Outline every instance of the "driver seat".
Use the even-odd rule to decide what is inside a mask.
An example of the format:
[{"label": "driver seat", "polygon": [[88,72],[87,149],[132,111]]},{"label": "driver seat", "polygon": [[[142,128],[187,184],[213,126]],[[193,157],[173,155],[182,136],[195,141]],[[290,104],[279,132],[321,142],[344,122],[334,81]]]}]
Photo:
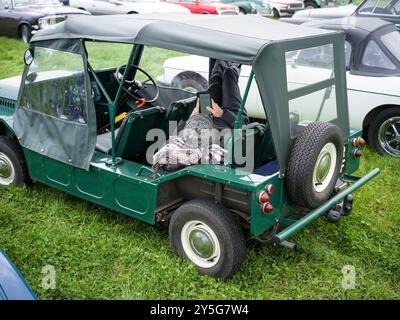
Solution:
[{"label": "driver seat", "polygon": [[[152,143],[145,140],[149,130],[160,127],[165,113],[165,108],[157,106],[158,107],[151,107],[146,109],[133,111],[127,114],[120,127],[115,130],[116,136],[116,141],[115,146],[116,152],[116,156],[126,159],[134,159],[142,161],[143,159],[143,155],[147,149],[148,145]],[[97,136],[96,150],[110,155],[112,148],[111,131]]]},{"label": "driver seat", "polygon": [[[98,135],[97,137],[96,146],[95,150],[108,154],[110,154],[112,150],[112,146],[111,131]],[[121,134],[123,131],[126,125],[129,115],[127,115],[122,122],[121,126],[115,130],[116,144],[115,142],[116,150],[119,143],[119,142],[121,138]]]}]

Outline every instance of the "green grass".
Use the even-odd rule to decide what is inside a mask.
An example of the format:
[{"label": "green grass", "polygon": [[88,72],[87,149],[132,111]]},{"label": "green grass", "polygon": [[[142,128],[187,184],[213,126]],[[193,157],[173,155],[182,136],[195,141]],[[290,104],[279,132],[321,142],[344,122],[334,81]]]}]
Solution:
[{"label": "green grass", "polygon": [[[248,243],[247,259],[241,272],[231,280],[226,282],[198,275],[193,267],[174,255],[169,247],[167,230],[163,227],[147,225],[37,183],[30,188],[0,189],[0,248],[6,252],[19,268],[40,299],[87,299],[91,298],[112,299],[333,299],[400,299],[400,209],[399,168],[400,160],[380,157],[366,149],[358,175],[364,174],[376,166],[383,170],[380,176],[355,193],[355,203],[353,213],[336,225],[326,223],[324,219],[319,219],[291,239],[301,247],[302,251],[295,253],[276,245],[253,242]],[[22,70],[22,55],[24,46],[17,41],[0,38],[0,78],[19,74]],[[57,286],[55,290],[45,290],[41,288],[42,268],[47,265],[53,265],[57,272]],[[342,268],[346,265],[353,265],[356,271],[356,288],[347,290],[342,288]]]}]

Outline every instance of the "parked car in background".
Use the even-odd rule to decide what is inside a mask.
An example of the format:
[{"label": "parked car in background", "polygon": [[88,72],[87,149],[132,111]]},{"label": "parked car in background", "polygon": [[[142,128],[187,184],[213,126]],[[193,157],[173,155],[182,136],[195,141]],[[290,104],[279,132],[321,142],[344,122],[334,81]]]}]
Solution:
[{"label": "parked car in background", "polygon": [[239,14],[253,14],[257,13],[257,10],[258,6],[254,1],[248,0],[221,0],[221,2],[227,4],[231,4],[236,5],[239,9]]},{"label": "parked car in background", "polygon": [[78,8],[86,10],[90,12],[95,15],[122,14],[134,14],[157,13],[190,13],[190,11],[177,5],[170,3],[162,2],[159,0],[142,0],[138,1],[134,0],[122,0],[124,1],[116,0],[69,0],[69,5]]},{"label": "parked car in background", "polygon": [[36,295],[35,295],[18,270],[8,257],[0,250],[0,300],[36,300]]},{"label": "parked car in background", "polygon": [[283,18],[282,21],[294,24],[301,24],[308,21],[316,20],[333,19],[345,17],[353,15],[358,6],[352,4],[333,8],[307,9],[296,12],[291,18]]},{"label": "parked car in background", "polygon": [[[346,44],[345,48],[347,69],[347,81],[350,122],[352,128],[358,129],[362,128],[369,143],[379,154],[387,154],[400,158],[400,35],[394,25],[379,19],[363,18],[342,19],[317,22],[308,25],[320,28],[342,31],[346,33]],[[208,59],[197,56],[186,56],[167,59],[164,64],[164,74],[158,77],[159,83],[193,91],[203,91],[208,89]],[[330,69],[328,64],[324,66],[315,66],[315,61],[324,57],[329,61],[331,49],[327,48],[324,52],[320,48],[294,51],[291,57],[287,56],[288,61],[287,76],[291,84],[298,86],[323,80],[329,78]],[[262,108],[262,102],[255,83],[251,87],[251,93],[248,98],[248,112],[250,117],[257,119],[263,119]],[[250,68],[243,66],[239,81],[239,85],[243,94],[250,72]],[[315,99],[321,99],[322,106],[328,97],[314,96]]]},{"label": "parked car in background", "polygon": [[351,3],[352,0],[303,0],[304,2],[305,9],[311,9],[327,7],[335,7],[333,6],[343,5]]},{"label": "parked car in background", "polygon": [[296,12],[291,19],[285,19],[284,22],[299,24],[309,21],[314,20],[335,19],[350,16],[354,16],[375,18],[379,18],[400,26],[400,0],[364,0],[358,7],[352,4],[347,5],[334,8],[324,8],[312,10],[304,10]]},{"label": "parked car in background", "polygon": [[270,0],[269,3],[272,9],[272,16],[276,18],[287,16],[291,16],[298,11],[299,11],[304,9],[304,3],[300,0]]},{"label": "parked car in background", "polygon": [[220,15],[229,14],[239,14],[239,9],[237,5],[219,2],[218,0],[179,0],[177,1],[173,0],[169,2],[172,2],[178,4],[188,9],[195,14],[216,14]]},{"label": "parked car in background", "polygon": [[4,36],[19,37],[26,43],[30,40],[32,33],[49,25],[63,21],[68,15],[89,14],[88,12],[74,8],[65,7],[57,0],[0,0],[0,35]]}]

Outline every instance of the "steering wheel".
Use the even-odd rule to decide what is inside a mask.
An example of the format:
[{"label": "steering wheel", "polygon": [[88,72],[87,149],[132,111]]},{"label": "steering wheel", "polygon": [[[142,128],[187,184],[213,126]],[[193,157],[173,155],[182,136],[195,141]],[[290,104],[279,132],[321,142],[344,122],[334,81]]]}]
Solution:
[{"label": "steering wheel", "polygon": [[[135,79],[131,80],[126,79],[124,84],[123,89],[128,95],[136,100],[141,100],[145,103],[151,103],[157,100],[159,96],[160,90],[157,84],[151,76],[145,71],[139,67],[132,64],[129,68],[136,72],[139,71],[145,75],[146,77],[144,81],[136,80]],[[140,96],[140,92],[147,87],[150,82],[155,88],[155,92],[154,97],[151,97],[151,99],[144,99]],[[120,85],[123,78],[123,75],[126,70],[126,65],[122,65],[118,67],[115,73],[115,78]],[[125,84],[127,84],[128,88],[125,87]]]}]

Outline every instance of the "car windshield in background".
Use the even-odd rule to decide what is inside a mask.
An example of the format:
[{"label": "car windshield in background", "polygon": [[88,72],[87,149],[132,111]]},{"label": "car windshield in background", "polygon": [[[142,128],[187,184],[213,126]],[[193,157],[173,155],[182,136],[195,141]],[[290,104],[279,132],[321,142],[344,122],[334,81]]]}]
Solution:
[{"label": "car windshield in background", "polygon": [[391,15],[400,15],[400,0],[369,0],[364,3],[358,10],[361,15],[364,14]]},{"label": "car windshield in background", "polygon": [[40,6],[49,5],[58,5],[62,4],[58,1],[60,0],[15,0],[15,7],[19,7],[36,5]]},{"label": "car windshield in background", "polygon": [[385,46],[393,55],[399,62],[400,60],[400,45],[399,47],[400,41],[400,33],[396,31],[393,31],[382,36],[381,39],[382,42]]}]

